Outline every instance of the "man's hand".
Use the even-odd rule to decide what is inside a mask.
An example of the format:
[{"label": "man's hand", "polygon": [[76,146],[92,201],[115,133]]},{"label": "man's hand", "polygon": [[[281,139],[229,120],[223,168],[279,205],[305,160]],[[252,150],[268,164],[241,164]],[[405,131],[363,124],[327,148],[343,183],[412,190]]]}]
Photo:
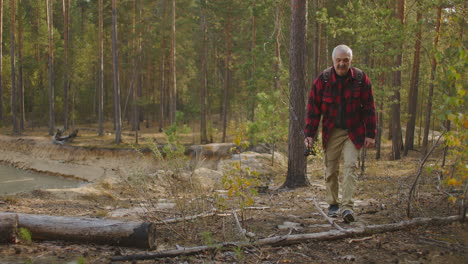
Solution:
[{"label": "man's hand", "polygon": [[312,148],[313,146],[313,138],[311,137],[306,137],[304,141],[305,146],[308,148]]},{"label": "man's hand", "polygon": [[373,147],[375,144],[375,139],[371,138],[365,137],[364,147],[369,148]]}]

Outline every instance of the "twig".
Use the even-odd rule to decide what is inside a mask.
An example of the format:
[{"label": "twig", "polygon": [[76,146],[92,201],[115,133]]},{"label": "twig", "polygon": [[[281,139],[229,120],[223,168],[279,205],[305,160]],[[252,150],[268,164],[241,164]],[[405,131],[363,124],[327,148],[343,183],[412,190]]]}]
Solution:
[{"label": "twig", "polygon": [[427,160],[431,154],[437,146],[439,141],[445,133],[447,131],[444,131],[438,138],[436,142],[434,143],[429,152],[428,152],[420,163],[417,174],[409,193],[407,208],[407,217],[410,218],[411,218],[411,200],[413,195],[419,178],[422,173],[424,165]]},{"label": "twig", "polygon": [[445,195],[450,197],[451,195],[447,192],[442,190],[441,187],[441,172],[437,172],[438,184],[436,187],[437,190],[442,193],[445,194]]},{"label": "twig", "polygon": [[358,239],[351,239],[347,242],[350,244],[354,242],[360,242],[372,239],[375,237],[373,236],[368,236],[370,237],[366,237]]},{"label": "twig", "polygon": [[159,220],[154,224],[164,224],[175,223],[183,221],[194,220],[198,218],[204,217],[208,217],[216,215],[216,211],[212,211],[212,212],[198,214],[196,215],[184,217],[173,218],[171,219]]},{"label": "twig", "polygon": [[340,226],[339,225],[335,223],[335,221],[326,215],[320,207],[317,202],[315,198],[313,198],[313,201],[316,208],[318,209],[322,216],[324,216],[330,224],[336,228],[341,231],[345,231],[345,229]]},{"label": "twig", "polygon": [[237,215],[235,211],[233,211],[232,214],[234,217],[238,228],[240,232],[245,240],[248,240],[246,236],[246,230],[242,228],[241,224],[240,223]]},{"label": "twig", "polygon": [[453,244],[449,242],[445,241],[437,240],[429,238],[423,237],[419,237],[420,241],[423,242],[428,242],[432,244],[436,244],[445,248],[447,248],[451,249],[456,248],[464,250],[467,250],[468,248],[462,245],[458,244]]}]

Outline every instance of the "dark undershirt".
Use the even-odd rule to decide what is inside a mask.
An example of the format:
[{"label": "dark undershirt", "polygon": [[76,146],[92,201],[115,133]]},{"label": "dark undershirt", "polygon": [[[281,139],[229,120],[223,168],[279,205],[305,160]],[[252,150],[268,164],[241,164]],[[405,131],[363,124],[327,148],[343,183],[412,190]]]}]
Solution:
[{"label": "dark undershirt", "polygon": [[335,127],[338,128],[343,129],[347,129],[346,122],[346,100],[344,95],[345,85],[345,80],[347,79],[348,75],[344,76],[336,75],[337,77],[337,86],[341,84],[342,89],[339,90],[339,95],[341,99],[338,107],[338,111],[337,116],[335,122]]}]

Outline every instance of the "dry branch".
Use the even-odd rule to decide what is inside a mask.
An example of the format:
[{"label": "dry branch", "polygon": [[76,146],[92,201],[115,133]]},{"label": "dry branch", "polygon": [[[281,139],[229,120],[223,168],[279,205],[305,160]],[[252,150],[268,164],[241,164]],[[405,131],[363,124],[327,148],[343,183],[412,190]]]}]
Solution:
[{"label": "dry branch", "polygon": [[315,198],[313,198],[313,201],[315,206],[319,211],[321,215],[325,217],[330,224],[338,229],[338,230],[342,231],[346,230],[342,228],[342,227],[335,223],[335,221],[326,215],[322,209],[320,207],[317,202]]},{"label": "dry branch", "polygon": [[438,138],[436,142],[435,142],[430,150],[424,157],[420,163],[417,174],[414,181],[409,193],[407,208],[407,217],[411,217],[411,201],[412,197],[414,194],[418,180],[423,171],[424,165],[427,160],[436,147],[437,147],[440,140],[442,138],[446,131],[444,131]]},{"label": "dry branch", "polygon": [[260,239],[251,243],[245,242],[220,243],[215,245],[193,247],[146,254],[140,254],[115,257],[111,258],[112,261],[118,261],[141,260],[153,259],[197,254],[206,251],[224,249],[232,247],[247,247],[271,245],[287,245],[308,242],[328,240],[333,240],[351,237],[366,236],[381,233],[398,231],[425,225],[435,225],[448,224],[463,219],[459,216],[448,216],[450,217],[426,218],[415,218],[411,220],[388,224],[366,226],[368,227],[346,229],[345,231],[334,230],[326,232],[301,234],[293,235],[278,236]]}]

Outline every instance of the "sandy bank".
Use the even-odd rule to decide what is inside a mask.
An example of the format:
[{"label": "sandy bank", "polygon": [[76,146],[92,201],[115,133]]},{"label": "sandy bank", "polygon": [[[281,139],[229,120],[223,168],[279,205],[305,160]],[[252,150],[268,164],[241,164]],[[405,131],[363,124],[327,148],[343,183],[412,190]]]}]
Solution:
[{"label": "sandy bank", "polygon": [[154,161],[148,155],[144,156],[134,151],[124,150],[100,149],[89,149],[70,146],[53,144],[49,138],[28,136],[15,137],[0,135],[0,162],[8,163],[18,168],[55,175],[75,178],[89,182],[94,182],[110,178],[117,178],[129,174],[138,170],[146,170],[151,169],[154,165]]}]

